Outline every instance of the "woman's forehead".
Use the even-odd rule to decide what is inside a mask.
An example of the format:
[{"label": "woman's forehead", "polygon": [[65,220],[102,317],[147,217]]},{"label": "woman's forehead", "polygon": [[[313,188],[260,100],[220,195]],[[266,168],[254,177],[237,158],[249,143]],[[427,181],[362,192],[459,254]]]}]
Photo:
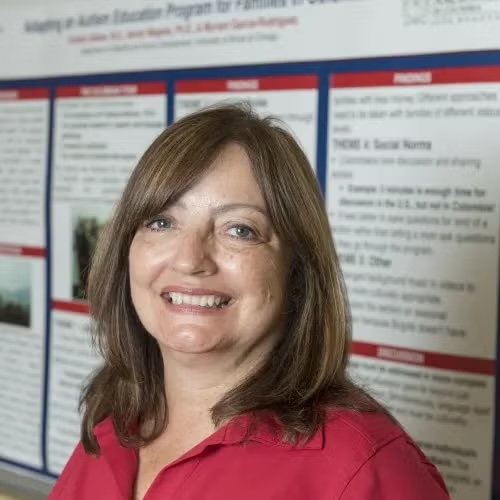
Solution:
[{"label": "woman's forehead", "polygon": [[214,209],[227,205],[250,205],[255,206],[262,211],[266,211],[266,206],[263,195],[255,177],[251,162],[245,150],[240,145],[230,145],[222,150],[215,159],[195,182],[174,199],[169,202],[170,206],[176,205],[183,209],[192,206],[206,206]]}]

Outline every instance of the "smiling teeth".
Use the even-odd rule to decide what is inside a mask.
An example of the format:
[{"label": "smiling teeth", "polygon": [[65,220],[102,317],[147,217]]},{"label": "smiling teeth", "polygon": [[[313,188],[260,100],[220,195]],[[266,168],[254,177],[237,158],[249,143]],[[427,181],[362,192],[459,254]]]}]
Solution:
[{"label": "smiling teeth", "polygon": [[208,295],[190,295],[178,293],[172,293],[166,294],[170,299],[171,303],[177,305],[185,304],[186,305],[192,305],[211,308],[215,307],[219,307],[227,302],[224,297],[220,296]]}]

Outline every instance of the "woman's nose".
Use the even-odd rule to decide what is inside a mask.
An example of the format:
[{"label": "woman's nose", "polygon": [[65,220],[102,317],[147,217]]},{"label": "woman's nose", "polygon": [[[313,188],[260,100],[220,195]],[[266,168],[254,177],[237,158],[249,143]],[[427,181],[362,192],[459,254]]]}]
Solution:
[{"label": "woman's nose", "polygon": [[211,237],[195,232],[190,232],[179,237],[175,243],[175,249],[172,256],[172,260],[171,264],[172,268],[181,273],[186,274],[194,274],[209,275],[214,273],[217,267],[213,257],[213,247]]}]

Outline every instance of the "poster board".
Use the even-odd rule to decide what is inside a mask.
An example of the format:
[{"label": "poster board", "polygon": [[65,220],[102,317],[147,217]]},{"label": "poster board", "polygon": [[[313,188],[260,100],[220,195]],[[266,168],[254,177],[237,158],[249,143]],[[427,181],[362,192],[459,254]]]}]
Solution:
[{"label": "poster board", "polygon": [[438,4],[408,0],[286,1],[143,2],[2,2],[0,17],[0,305],[10,304],[0,319],[0,476],[44,482],[46,488],[58,476],[78,438],[79,417],[76,407],[81,385],[100,359],[90,350],[88,305],[81,299],[86,277],[85,268],[98,235],[142,151],[162,129],[186,113],[213,102],[244,99],[260,113],[279,115],[304,147],[321,185],[348,287],[355,322],[351,373],[387,404],[443,474],[454,499],[490,499],[496,486],[496,383],[498,344],[500,194],[499,143],[495,135],[500,123],[500,5],[487,1]]}]

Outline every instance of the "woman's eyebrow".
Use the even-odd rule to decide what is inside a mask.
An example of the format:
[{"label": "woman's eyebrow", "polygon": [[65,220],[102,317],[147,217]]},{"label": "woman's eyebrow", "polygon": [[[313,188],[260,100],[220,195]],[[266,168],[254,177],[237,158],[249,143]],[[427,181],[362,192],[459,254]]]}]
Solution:
[{"label": "woman's eyebrow", "polygon": [[[262,206],[250,203],[237,203],[229,203],[221,205],[217,205],[210,210],[213,215],[219,215],[231,211],[241,209],[249,209],[254,210],[261,213],[268,218],[268,213],[266,209]],[[176,202],[172,205],[178,207],[184,210],[188,209],[185,203],[181,201]]]},{"label": "woman's eyebrow", "polygon": [[217,215],[231,211],[241,209],[249,209],[257,211],[261,213],[267,217],[268,215],[266,209],[258,205],[246,203],[230,203],[215,207],[211,212]]}]

